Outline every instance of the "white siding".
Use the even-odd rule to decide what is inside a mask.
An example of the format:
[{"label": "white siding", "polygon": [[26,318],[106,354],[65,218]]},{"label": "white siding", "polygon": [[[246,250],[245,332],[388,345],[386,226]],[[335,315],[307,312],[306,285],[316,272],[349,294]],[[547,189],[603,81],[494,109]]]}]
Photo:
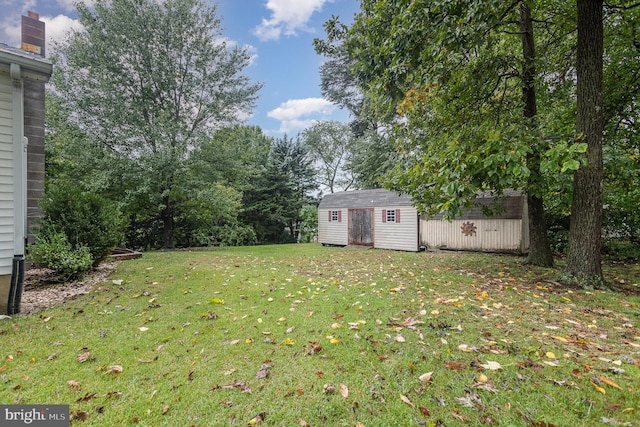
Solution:
[{"label": "white siding", "polygon": [[[448,221],[436,219],[437,220],[421,220],[421,243],[429,248],[460,250],[522,252],[527,249],[528,242],[523,242],[523,221],[518,219],[477,219]],[[463,223],[473,223],[475,230],[475,235],[465,235],[462,231]]]},{"label": "white siding", "polygon": [[13,176],[13,131],[12,118],[13,118],[12,107],[13,85],[10,77],[0,73],[0,225],[0,275],[12,274],[12,269],[14,229],[14,206],[13,201],[14,197]]},{"label": "white siding", "polygon": [[[323,244],[347,246],[348,242],[348,210],[343,208],[335,208],[331,209],[318,209],[318,242]],[[329,221],[329,212],[333,210],[341,211],[341,221]]]},{"label": "white siding", "polygon": [[[390,206],[386,207],[375,208],[374,213],[374,247],[376,248],[409,251],[418,251],[418,215],[415,207],[405,206]],[[400,222],[383,222],[383,210],[399,210],[400,214]]]}]

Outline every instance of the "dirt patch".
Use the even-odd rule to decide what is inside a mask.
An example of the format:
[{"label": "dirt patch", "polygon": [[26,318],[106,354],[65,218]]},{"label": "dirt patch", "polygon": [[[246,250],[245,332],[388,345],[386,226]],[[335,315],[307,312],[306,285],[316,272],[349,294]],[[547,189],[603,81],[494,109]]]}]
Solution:
[{"label": "dirt patch", "polygon": [[24,288],[21,300],[21,310],[19,315],[25,315],[32,314],[45,309],[61,305],[67,301],[83,294],[91,292],[97,284],[105,282],[116,267],[116,262],[104,262],[98,266],[95,270],[85,276],[80,280],[72,282],[60,282],[58,277],[52,270],[46,269],[30,269],[26,272],[25,277]]}]

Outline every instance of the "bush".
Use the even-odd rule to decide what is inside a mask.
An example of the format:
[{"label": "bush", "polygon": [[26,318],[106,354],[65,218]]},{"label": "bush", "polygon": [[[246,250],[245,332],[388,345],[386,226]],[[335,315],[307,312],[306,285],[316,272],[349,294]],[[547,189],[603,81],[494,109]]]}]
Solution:
[{"label": "bush", "polygon": [[47,189],[46,194],[40,205],[44,213],[40,231],[44,233],[45,238],[49,238],[55,233],[62,232],[74,250],[87,246],[93,260],[93,265],[97,266],[112,250],[123,242],[126,224],[116,204],[94,193],[84,192],[79,188],[69,185],[50,185]]},{"label": "bush", "polygon": [[47,231],[39,234],[37,242],[29,247],[29,256],[30,260],[41,266],[52,269],[62,276],[65,280],[74,279],[91,270],[93,265],[93,260],[88,246],[79,246],[74,248],[67,239],[65,234],[61,232],[56,232],[51,229]]}]

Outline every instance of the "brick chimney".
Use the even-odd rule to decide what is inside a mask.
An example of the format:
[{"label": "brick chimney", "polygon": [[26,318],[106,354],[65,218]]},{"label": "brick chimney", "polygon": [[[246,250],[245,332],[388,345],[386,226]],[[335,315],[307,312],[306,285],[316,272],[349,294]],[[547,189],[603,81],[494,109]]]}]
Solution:
[{"label": "brick chimney", "polygon": [[39,16],[36,12],[29,11],[27,16],[22,16],[22,43],[21,48],[26,51],[34,53],[45,57],[45,23],[39,20]]}]

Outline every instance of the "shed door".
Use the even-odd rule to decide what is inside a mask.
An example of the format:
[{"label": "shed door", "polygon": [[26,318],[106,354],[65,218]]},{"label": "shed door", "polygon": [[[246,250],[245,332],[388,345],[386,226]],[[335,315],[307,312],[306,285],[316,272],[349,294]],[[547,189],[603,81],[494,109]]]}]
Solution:
[{"label": "shed door", "polygon": [[349,209],[349,237],[348,241],[349,245],[354,245],[373,246],[374,241],[373,238],[373,209]]}]

